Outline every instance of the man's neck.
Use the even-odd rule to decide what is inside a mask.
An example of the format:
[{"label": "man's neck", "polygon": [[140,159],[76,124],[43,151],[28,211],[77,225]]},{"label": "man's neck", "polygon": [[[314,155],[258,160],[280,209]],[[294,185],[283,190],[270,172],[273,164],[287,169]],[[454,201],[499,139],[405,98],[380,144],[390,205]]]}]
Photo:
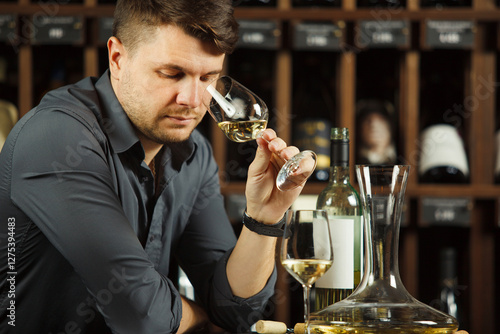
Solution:
[{"label": "man's neck", "polygon": [[144,136],[139,136],[139,138],[143,147],[145,154],[145,158],[144,160],[148,166],[151,162],[161,149],[163,146],[163,144],[160,144],[152,141],[143,137]]}]

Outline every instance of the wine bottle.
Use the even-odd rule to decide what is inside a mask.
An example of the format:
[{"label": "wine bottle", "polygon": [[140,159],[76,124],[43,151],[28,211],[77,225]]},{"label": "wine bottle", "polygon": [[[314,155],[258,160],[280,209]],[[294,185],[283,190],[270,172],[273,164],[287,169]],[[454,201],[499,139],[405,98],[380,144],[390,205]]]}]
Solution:
[{"label": "wine bottle", "polygon": [[331,117],[336,114],[335,88],[335,84],[331,78],[336,77],[331,65],[330,54],[326,52],[306,51],[298,51],[293,54],[294,59],[293,70],[293,108],[292,113],[298,117],[293,121],[292,144],[302,150],[311,150],[317,153],[317,166],[309,181],[325,182],[329,179],[331,135]]},{"label": "wine bottle", "polygon": [[334,252],[334,262],[330,270],[315,283],[315,303],[317,311],[345,298],[352,293],[359,283],[362,275],[363,253],[363,236],[362,213],[359,195],[350,182],[349,155],[349,132],[347,128],[331,128],[331,163],[329,184],[319,195],[317,201],[317,208],[326,210],[328,214]]},{"label": "wine bottle", "polygon": [[418,144],[420,152],[418,172],[420,183],[449,183],[462,184],[468,182],[469,174],[469,169],[467,156],[463,138],[466,130],[466,125],[468,121],[463,112],[463,105],[456,101],[467,101],[464,88],[467,80],[462,69],[468,62],[465,54],[456,50],[440,50],[421,57],[421,71],[422,75],[420,89],[420,140]]},{"label": "wine bottle", "polygon": [[299,121],[294,124],[294,135],[293,144],[298,147],[300,151],[307,150],[311,150],[315,152],[317,156],[317,165],[309,181],[327,181],[329,177],[330,159],[330,134],[331,124],[328,119],[318,118],[306,118],[306,119]]},{"label": "wine bottle", "polygon": [[439,281],[440,279],[439,293],[436,299],[429,304],[439,310],[454,317],[462,324],[460,317],[461,310],[457,298],[458,289],[456,268],[457,266],[457,253],[455,249],[450,247],[442,248],[439,254],[440,263],[439,272]]},{"label": "wine bottle", "polygon": [[391,103],[375,99],[365,99],[358,101],[357,106],[356,121],[357,129],[356,133],[357,137],[356,154],[356,164],[386,164],[391,165],[396,163],[397,158],[397,154],[394,136],[394,116],[395,112]]},{"label": "wine bottle", "polygon": [[426,128],[421,135],[421,150],[419,166],[420,183],[456,183],[460,184],[468,182],[469,172],[468,163],[463,141],[455,127],[449,124],[435,124]]}]

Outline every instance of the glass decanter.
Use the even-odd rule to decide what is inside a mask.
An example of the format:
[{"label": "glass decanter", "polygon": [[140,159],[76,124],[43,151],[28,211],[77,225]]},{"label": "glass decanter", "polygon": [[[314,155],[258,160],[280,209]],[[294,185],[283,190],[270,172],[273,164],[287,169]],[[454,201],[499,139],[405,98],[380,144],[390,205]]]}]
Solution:
[{"label": "glass decanter", "polygon": [[312,314],[310,322],[311,333],[376,334],[453,334],[459,327],[456,319],[416,300],[405,288],[400,277],[398,263],[398,248],[400,223],[406,185],[410,167],[402,165],[386,166],[356,165],[356,171],[359,185],[365,223],[365,273],[357,289],[347,298]]}]

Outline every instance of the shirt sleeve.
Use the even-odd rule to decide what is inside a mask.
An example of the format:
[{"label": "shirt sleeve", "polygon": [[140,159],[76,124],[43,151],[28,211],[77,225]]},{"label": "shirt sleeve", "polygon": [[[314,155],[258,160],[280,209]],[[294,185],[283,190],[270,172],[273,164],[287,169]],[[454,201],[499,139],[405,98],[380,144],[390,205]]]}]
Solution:
[{"label": "shirt sleeve", "polygon": [[17,136],[16,145],[12,158],[12,170],[16,171],[12,179],[12,200],[38,227],[59,252],[67,259],[97,302],[97,307],[114,333],[174,333],[178,328],[182,313],[180,296],[170,281],[155,270],[125,215],[115,189],[107,158],[106,148],[98,138],[100,134],[93,130],[98,124],[90,124],[80,116],[67,111],[38,111],[24,126]]},{"label": "shirt sleeve", "polygon": [[233,228],[228,219],[220,189],[218,168],[212,157],[212,153],[209,142],[196,153],[206,156],[204,165],[200,166],[204,176],[195,203],[189,222],[178,245],[176,253],[179,263],[188,276],[196,291],[196,296],[208,312],[212,321],[220,327],[236,332],[247,332],[252,324],[265,316],[265,309],[269,299],[273,296],[276,279],[276,269],[269,279],[265,288],[255,295],[245,299],[233,295],[226,275],[226,264],[236,240]]}]

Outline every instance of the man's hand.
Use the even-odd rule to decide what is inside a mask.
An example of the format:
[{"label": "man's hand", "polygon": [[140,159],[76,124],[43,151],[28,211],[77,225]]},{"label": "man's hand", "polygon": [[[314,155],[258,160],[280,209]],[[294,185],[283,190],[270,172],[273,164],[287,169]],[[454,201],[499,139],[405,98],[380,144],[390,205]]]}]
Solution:
[{"label": "man's hand", "polygon": [[[258,147],[255,158],[249,168],[246,188],[247,210],[248,215],[258,221],[265,223],[273,224],[279,221],[301,192],[303,185],[288,191],[280,191],[276,186],[276,177],[279,170],[284,163],[284,159],[288,160],[300,151],[294,146],[288,146],[281,138],[277,137],[275,132],[271,129],[266,129],[263,134],[263,138],[257,138]],[[278,153],[281,158],[277,157]]]}]

